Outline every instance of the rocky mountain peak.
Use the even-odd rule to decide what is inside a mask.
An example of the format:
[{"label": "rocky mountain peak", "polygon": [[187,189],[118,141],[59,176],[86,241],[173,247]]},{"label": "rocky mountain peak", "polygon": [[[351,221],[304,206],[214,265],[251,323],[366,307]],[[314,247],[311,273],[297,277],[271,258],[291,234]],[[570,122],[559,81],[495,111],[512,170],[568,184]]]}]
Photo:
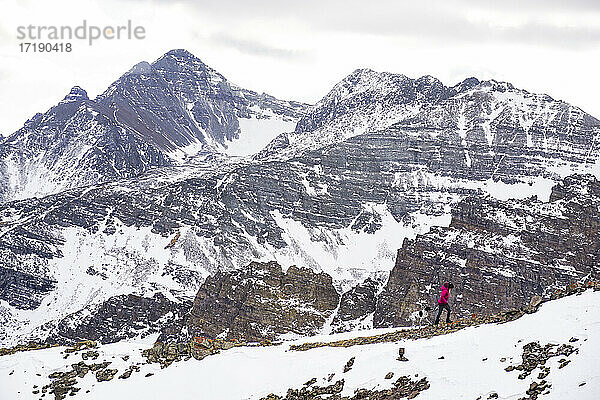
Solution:
[{"label": "rocky mountain peak", "polygon": [[453,87],[453,88],[457,93],[461,93],[465,91],[469,90],[475,87],[480,84],[480,80],[474,77],[470,77],[465,79],[461,82]]},{"label": "rocky mountain peak", "polygon": [[502,81],[498,81],[493,79],[489,80],[488,80],[480,82],[480,87],[483,88],[488,88],[491,90],[500,92],[504,92],[512,90],[516,89],[515,88],[511,83]]},{"label": "rocky mountain peak", "polygon": [[62,104],[67,103],[84,100],[88,100],[89,99],[86,91],[80,87],[78,86],[74,86],[61,102]]},{"label": "rocky mountain peak", "polygon": [[401,83],[408,79],[406,76],[399,74],[394,74],[386,72],[380,72],[367,68],[362,68],[354,71],[337,84],[334,87],[323,99],[322,103],[332,99],[340,100],[349,97],[366,92],[387,93],[391,91]]},{"label": "rocky mountain peak", "polygon": [[[332,90],[316,104],[314,108],[299,121],[295,133],[312,132],[318,129],[326,129],[337,132],[346,132],[350,131],[356,134],[390,125],[389,121],[398,120],[415,113],[420,104],[432,104],[448,98],[453,92],[438,79],[432,76],[428,75],[415,79],[410,78],[402,74],[397,74],[386,72],[379,72],[366,68],[356,70],[334,86]],[[324,142],[331,141],[329,137]]]},{"label": "rocky mountain peak", "polygon": [[185,60],[200,61],[199,58],[187,50],[183,49],[172,49],[163,55],[163,57],[169,57],[174,58],[180,60]]},{"label": "rocky mountain peak", "polygon": [[155,61],[152,65],[153,68],[163,75],[171,73],[182,73],[193,74],[195,78],[207,77],[211,84],[215,84],[228,81],[224,77],[215,70],[207,65],[194,55],[188,51],[183,49],[176,49],[168,52]]},{"label": "rocky mountain peak", "polygon": [[142,61],[133,66],[128,72],[127,74],[133,74],[140,75],[144,74],[144,75],[152,73],[152,67],[148,62],[144,61]]}]

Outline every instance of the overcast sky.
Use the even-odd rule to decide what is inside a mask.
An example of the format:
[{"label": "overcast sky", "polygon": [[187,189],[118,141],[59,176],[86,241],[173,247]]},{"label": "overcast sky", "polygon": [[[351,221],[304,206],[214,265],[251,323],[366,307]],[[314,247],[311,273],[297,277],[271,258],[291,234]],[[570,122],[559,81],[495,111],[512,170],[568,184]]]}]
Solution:
[{"label": "overcast sky", "polygon": [[[7,135],[21,127],[28,118],[53,106],[75,85],[82,86],[92,99],[137,62],[144,60],[151,62],[170,49],[185,48],[240,86],[284,98],[314,103],[347,74],[360,67],[405,74],[410,77],[434,75],[450,86],[469,76],[509,81],[518,87],[534,92],[542,92],[576,105],[600,118],[600,82],[598,70],[600,63],[600,0],[514,0],[354,1],[350,0],[256,1],[247,0],[185,1],[104,0],[99,2],[57,0],[49,1],[3,0],[0,18],[0,134]],[[21,25],[80,25],[84,19],[97,26],[127,24],[127,19],[146,28],[145,40],[101,40],[91,46],[79,41],[73,41],[73,52],[60,54],[20,53],[17,27]]]}]

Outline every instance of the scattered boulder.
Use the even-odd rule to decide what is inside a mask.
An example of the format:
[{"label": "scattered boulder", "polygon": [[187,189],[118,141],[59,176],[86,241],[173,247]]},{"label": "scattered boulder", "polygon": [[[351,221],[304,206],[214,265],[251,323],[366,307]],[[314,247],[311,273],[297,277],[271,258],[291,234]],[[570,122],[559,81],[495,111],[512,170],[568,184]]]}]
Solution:
[{"label": "scattered boulder", "polygon": [[119,379],[128,379],[131,375],[133,371],[130,369],[128,369],[122,373],[118,378]]},{"label": "scattered boulder", "polygon": [[140,371],[140,367],[136,365],[131,365],[117,378],[122,379],[126,379],[130,377],[133,371],[138,372]]},{"label": "scattered boulder", "polygon": [[552,386],[549,383],[544,380],[543,380],[539,382],[535,382],[535,381],[531,383],[529,389],[526,391],[527,397],[520,398],[519,400],[536,400],[540,394],[541,396],[541,394]]},{"label": "scattered boulder", "polygon": [[103,369],[96,372],[96,378],[98,382],[107,381],[112,380],[118,371],[117,369],[110,369],[106,368],[108,369]]},{"label": "scattered boulder", "polygon": [[99,355],[98,351],[90,350],[86,352],[83,352],[81,355],[83,360],[87,360],[89,358],[93,359],[91,360],[96,360],[99,356]]},{"label": "scattered boulder", "polygon": [[86,362],[80,361],[79,363],[73,364],[72,365],[73,370],[77,373],[78,378],[83,378],[90,370],[90,366],[85,363]]},{"label": "scattered boulder", "polygon": [[346,364],[345,364],[343,372],[345,373],[351,370],[355,360],[355,357],[351,357],[353,358],[350,358]]},{"label": "scattered boulder", "polygon": [[416,397],[423,391],[429,389],[430,385],[426,378],[416,381],[411,380],[408,376],[402,376],[395,382],[390,389],[383,390],[357,389],[352,397],[339,395],[343,390],[344,384],[344,380],[337,381],[332,385],[321,387],[318,386],[304,387],[300,389],[288,389],[287,393],[284,397],[273,394],[270,394],[260,400],[315,400],[319,399],[340,400],[359,400],[363,399],[376,400],[392,400],[404,398],[412,399]]},{"label": "scattered boulder", "polygon": [[563,368],[571,362],[571,360],[570,360],[563,359],[558,362],[560,363],[558,367],[560,369],[562,369]]},{"label": "scattered boulder", "polygon": [[304,382],[304,386],[310,386],[317,382],[317,379],[315,378],[313,378],[311,379],[305,383]]},{"label": "scattered boulder", "polygon": [[547,377],[547,376],[550,372],[550,367],[546,366],[542,367],[541,366],[541,370],[540,373],[539,373],[537,378],[541,380]]},{"label": "scattered boulder", "polygon": [[406,348],[402,347],[400,348],[399,349],[399,355],[397,359],[398,361],[402,361],[404,362],[409,360],[405,357],[405,349]]},{"label": "scattered boulder", "polygon": [[[522,371],[517,378],[524,379],[530,375],[532,371],[541,366],[541,371],[537,378],[541,379],[545,378],[548,374],[550,370],[545,364],[548,359],[562,355],[567,357],[578,350],[569,344],[564,344],[559,346],[555,344],[547,344],[543,347],[537,342],[531,342],[523,346],[522,361],[520,365],[505,367],[505,371],[509,372],[513,370],[517,370]],[[559,368],[566,366],[570,361],[562,358]]]}]

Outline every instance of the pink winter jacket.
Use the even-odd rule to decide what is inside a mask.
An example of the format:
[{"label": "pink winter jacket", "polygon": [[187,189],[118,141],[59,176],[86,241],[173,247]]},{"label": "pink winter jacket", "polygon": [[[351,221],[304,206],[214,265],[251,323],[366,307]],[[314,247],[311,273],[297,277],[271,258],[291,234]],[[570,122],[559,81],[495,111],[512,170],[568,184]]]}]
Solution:
[{"label": "pink winter jacket", "polygon": [[446,304],[448,303],[449,295],[449,291],[446,284],[444,284],[441,289],[441,295],[438,301],[438,304]]}]

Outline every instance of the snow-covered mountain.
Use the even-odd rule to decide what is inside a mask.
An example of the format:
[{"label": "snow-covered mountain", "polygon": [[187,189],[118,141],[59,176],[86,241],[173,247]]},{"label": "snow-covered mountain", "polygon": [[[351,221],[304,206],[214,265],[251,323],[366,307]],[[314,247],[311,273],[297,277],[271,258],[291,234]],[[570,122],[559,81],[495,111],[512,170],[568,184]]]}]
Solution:
[{"label": "snow-covered mountain", "polygon": [[[274,136],[286,130],[292,130],[297,120],[307,109],[307,104],[279,100],[267,94],[261,94],[235,86],[214,70],[185,50],[172,50],[151,64],[142,61],[126,73],[94,100],[90,100],[83,89],[76,87],[58,104],[45,113],[36,115],[19,130],[0,143],[0,200],[4,201],[56,193],[66,189],[136,176],[152,168],[179,164],[198,155],[228,152],[233,155],[246,154],[257,150]],[[238,144],[240,140],[247,144],[243,147]]]},{"label": "snow-covered mountain", "polygon": [[[533,95],[504,83],[469,79],[451,88],[430,77],[416,79],[359,69],[337,86],[304,117],[292,112],[298,106],[232,87],[185,52],[174,50],[155,63],[138,65],[93,102],[85,99],[67,103],[99,108],[99,116],[161,154],[167,164],[186,159],[184,152],[193,142],[209,152],[194,156],[183,166],[165,166],[131,179],[70,189],[46,197],[25,199],[0,205],[0,259],[6,279],[0,288],[0,318],[4,318],[0,341],[10,343],[29,337],[45,338],[61,332],[87,332],[76,328],[110,314],[119,304],[138,309],[159,304],[154,320],[122,322],[124,332],[141,325],[145,331],[159,329],[165,315],[183,315],[207,276],[239,270],[254,261],[276,261],[286,270],[291,264],[328,274],[341,299],[355,300],[367,292],[369,314],[374,312],[372,292],[381,291],[405,238],[414,239],[434,225],[448,226],[452,220],[451,209],[468,196],[525,197],[537,195],[540,201],[549,201],[552,187],[571,171],[597,172],[599,121],[579,109],[543,95]],[[235,136],[235,119],[240,125],[248,116],[260,121],[264,115],[300,118],[294,133],[280,136],[256,157],[239,159],[213,153]],[[369,277],[371,281],[360,290],[343,295]],[[353,322],[340,317],[338,326]],[[345,316],[355,314],[340,306]],[[173,128],[176,136],[165,136]]]}]

